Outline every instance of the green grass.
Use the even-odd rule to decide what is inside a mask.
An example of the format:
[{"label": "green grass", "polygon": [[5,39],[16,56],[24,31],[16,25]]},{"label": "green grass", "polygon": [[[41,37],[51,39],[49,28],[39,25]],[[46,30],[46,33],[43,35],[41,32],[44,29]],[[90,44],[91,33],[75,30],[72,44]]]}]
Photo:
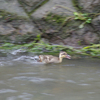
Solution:
[{"label": "green grass", "polygon": [[52,45],[44,43],[39,43],[31,42],[31,43],[20,45],[8,43],[6,43],[1,46],[0,47],[1,50],[13,50],[20,49],[25,50],[29,52],[40,53],[40,52],[45,53],[57,53],[61,51],[66,51],[68,54],[73,55],[83,55],[87,56],[100,58],[100,44],[96,44],[89,46],[87,46],[81,49],[74,49],[73,47],[61,45]]}]

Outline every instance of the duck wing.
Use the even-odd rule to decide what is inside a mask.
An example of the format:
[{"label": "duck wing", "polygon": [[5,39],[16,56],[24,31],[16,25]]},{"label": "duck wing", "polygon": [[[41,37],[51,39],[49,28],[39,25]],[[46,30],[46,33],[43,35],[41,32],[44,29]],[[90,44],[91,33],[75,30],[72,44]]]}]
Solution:
[{"label": "duck wing", "polygon": [[51,55],[40,55],[39,58],[40,58],[40,62],[49,63],[59,63],[59,58]]}]

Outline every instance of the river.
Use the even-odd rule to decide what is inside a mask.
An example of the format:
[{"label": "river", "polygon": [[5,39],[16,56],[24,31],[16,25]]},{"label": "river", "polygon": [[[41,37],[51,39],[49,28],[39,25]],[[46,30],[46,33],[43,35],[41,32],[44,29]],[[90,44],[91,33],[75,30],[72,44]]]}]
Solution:
[{"label": "river", "polygon": [[65,58],[61,64],[41,64],[33,63],[33,61],[27,58],[27,61],[22,60],[25,56],[26,55],[19,57],[12,59],[13,58],[7,59],[5,61],[5,57],[4,56],[0,62],[0,100],[100,100],[100,59],[88,58],[72,59],[70,60],[66,59]]}]

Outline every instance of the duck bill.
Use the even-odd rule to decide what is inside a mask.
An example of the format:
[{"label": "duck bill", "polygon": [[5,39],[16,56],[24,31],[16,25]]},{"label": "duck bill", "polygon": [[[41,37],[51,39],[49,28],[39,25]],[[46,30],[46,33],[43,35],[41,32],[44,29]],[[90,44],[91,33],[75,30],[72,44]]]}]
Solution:
[{"label": "duck bill", "polygon": [[71,56],[69,55],[67,55],[66,58],[71,59]]}]

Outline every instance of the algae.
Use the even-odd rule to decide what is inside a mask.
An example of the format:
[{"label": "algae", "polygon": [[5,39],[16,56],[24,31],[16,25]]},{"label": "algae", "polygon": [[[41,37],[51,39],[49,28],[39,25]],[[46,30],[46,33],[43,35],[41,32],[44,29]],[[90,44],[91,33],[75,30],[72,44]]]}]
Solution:
[{"label": "algae", "polygon": [[73,5],[78,11],[82,11],[83,9],[79,4],[79,0],[72,0]]},{"label": "algae", "polygon": [[90,46],[87,46],[81,49],[81,51],[89,55],[89,56],[96,57],[100,58],[100,44],[94,44]]},{"label": "algae", "polygon": [[[29,11],[27,10],[24,5],[27,5],[26,3],[21,1],[22,0],[18,0],[18,1],[22,6],[24,10],[27,14],[29,16],[34,13],[37,9],[48,2],[50,0],[44,0],[40,2],[36,5],[31,8],[33,10]],[[28,6],[29,6],[30,5],[28,5]]]},{"label": "algae", "polygon": [[31,10],[28,14],[30,15],[34,13],[37,9],[47,3],[49,0],[45,0],[41,2],[37,5],[35,5],[37,6],[33,8],[32,11]]},{"label": "algae", "polygon": [[16,15],[18,14],[8,12],[4,10],[0,10],[0,14],[1,18],[0,19],[2,20],[6,20],[4,21],[9,22],[15,20],[24,20],[28,21],[30,19],[28,17],[20,16]]},{"label": "algae", "polygon": [[90,46],[83,47],[82,49],[76,49],[70,46],[60,45],[51,45],[47,43],[42,42],[40,43],[35,43],[33,40],[33,42],[26,44],[21,44],[21,45],[9,43],[2,44],[0,47],[1,50],[9,50],[7,49],[12,50],[20,49],[25,50],[29,52],[33,52],[37,53],[41,52],[42,53],[56,53],[60,51],[65,51],[72,56],[75,55],[79,55],[93,57],[100,58],[100,44],[94,44]]},{"label": "algae", "polygon": [[41,42],[43,43],[35,43],[33,40],[33,42],[26,44],[21,44],[21,45],[9,43],[2,44],[0,47],[0,49],[6,49],[4,50],[9,49],[23,49],[24,51],[24,49],[30,52],[57,52],[63,50],[64,51],[68,51],[66,52],[74,51],[72,50],[73,48],[61,45],[52,45],[48,44]]},{"label": "algae", "polygon": [[54,22],[58,24],[60,24],[64,22],[66,18],[66,16],[63,16],[52,13],[49,13],[45,18],[44,17],[45,21],[49,22],[48,21],[52,23]]}]

